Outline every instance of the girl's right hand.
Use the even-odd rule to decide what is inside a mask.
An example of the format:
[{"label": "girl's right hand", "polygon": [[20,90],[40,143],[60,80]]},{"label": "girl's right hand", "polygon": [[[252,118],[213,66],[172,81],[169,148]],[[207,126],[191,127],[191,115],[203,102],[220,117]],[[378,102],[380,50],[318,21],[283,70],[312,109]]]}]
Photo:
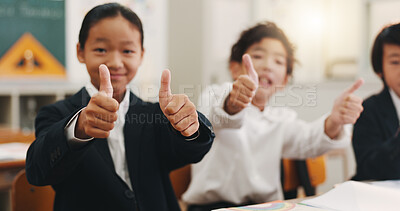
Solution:
[{"label": "girl's right hand", "polygon": [[99,92],[92,97],[87,106],[81,112],[78,118],[77,124],[75,128],[75,136],[81,139],[85,139],[93,137],[96,138],[107,138],[110,132],[114,127],[114,123],[117,119],[117,113],[119,106],[118,101],[112,98],[113,90],[110,79],[110,73],[108,69],[105,65],[100,65],[99,70],[100,77],[100,81]]},{"label": "girl's right hand", "polygon": [[233,115],[239,112],[249,105],[253,98],[258,87],[258,75],[254,68],[249,55],[245,54],[243,57],[243,61],[248,74],[240,75],[238,78],[233,84],[232,90],[226,99],[224,103],[224,109],[228,114]]}]

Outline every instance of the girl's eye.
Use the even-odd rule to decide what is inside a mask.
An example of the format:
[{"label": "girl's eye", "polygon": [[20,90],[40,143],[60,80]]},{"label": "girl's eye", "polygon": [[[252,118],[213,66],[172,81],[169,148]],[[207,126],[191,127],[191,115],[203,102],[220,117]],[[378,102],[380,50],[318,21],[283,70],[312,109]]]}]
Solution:
[{"label": "girl's eye", "polygon": [[250,56],[254,59],[261,59],[263,57],[260,55],[252,55]]},{"label": "girl's eye", "polygon": [[390,64],[395,65],[399,65],[400,63],[400,61],[390,61]]},{"label": "girl's eye", "polygon": [[275,60],[276,64],[280,65],[284,65],[285,62],[281,60],[276,60],[276,62]]},{"label": "girl's eye", "polygon": [[101,53],[105,53],[107,51],[105,49],[101,48],[97,48],[93,51]]},{"label": "girl's eye", "polygon": [[131,54],[135,52],[132,50],[124,50],[123,53],[126,54]]}]

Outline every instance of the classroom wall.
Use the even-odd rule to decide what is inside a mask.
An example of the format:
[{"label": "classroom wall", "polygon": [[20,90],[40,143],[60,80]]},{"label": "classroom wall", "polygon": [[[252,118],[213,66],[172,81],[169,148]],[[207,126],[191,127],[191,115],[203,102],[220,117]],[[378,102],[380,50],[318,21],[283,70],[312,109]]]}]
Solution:
[{"label": "classroom wall", "polygon": [[203,63],[204,40],[203,37],[203,18],[202,14],[203,10],[203,1],[193,0],[170,0],[168,8],[169,13],[168,20],[168,53],[167,55],[168,67],[171,71],[171,88],[173,93],[186,93],[191,100],[196,103],[198,96],[201,91]]}]

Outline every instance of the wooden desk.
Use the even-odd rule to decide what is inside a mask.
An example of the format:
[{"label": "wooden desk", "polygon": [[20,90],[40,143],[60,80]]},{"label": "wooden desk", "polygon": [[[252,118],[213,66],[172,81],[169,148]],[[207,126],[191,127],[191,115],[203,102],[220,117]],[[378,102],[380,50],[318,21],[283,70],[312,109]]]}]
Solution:
[{"label": "wooden desk", "polygon": [[[7,191],[11,188],[12,182],[17,173],[21,170],[25,168],[25,160],[8,160],[4,161],[0,161],[0,191]],[[14,130],[7,128],[0,128],[0,144],[16,142],[21,143],[28,143],[28,144],[33,142],[35,138],[34,132],[23,132],[18,130]]]}]

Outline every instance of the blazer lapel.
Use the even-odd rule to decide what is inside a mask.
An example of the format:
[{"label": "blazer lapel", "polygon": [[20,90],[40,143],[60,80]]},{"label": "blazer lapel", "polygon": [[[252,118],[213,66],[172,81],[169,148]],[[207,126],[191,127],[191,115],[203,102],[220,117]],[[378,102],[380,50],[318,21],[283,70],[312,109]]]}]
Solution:
[{"label": "blazer lapel", "polygon": [[379,103],[383,118],[385,118],[383,120],[385,123],[388,130],[389,136],[393,136],[396,132],[399,126],[399,122],[397,113],[392,100],[391,96],[387,87],[385,87],[383,91],[379,94],[379,99],[378,103]]},{"label": "blazer lapel", "polygon": [[82,108],[86,106],[89,102],[91,97],[90,96],[86,90],[87,89],[83,88],[81,90],[70,98],[69,99],[72,105],[74,105],[75,108]]},{"label": "blazer lapel", "polygon": [[96,149],[101,155],[101,156],[108,167],[110,167],[115,173],[115,168],[111,155],[107,141],[107,139],[97,139],[93,140],[96,143],[93,143]]}]

